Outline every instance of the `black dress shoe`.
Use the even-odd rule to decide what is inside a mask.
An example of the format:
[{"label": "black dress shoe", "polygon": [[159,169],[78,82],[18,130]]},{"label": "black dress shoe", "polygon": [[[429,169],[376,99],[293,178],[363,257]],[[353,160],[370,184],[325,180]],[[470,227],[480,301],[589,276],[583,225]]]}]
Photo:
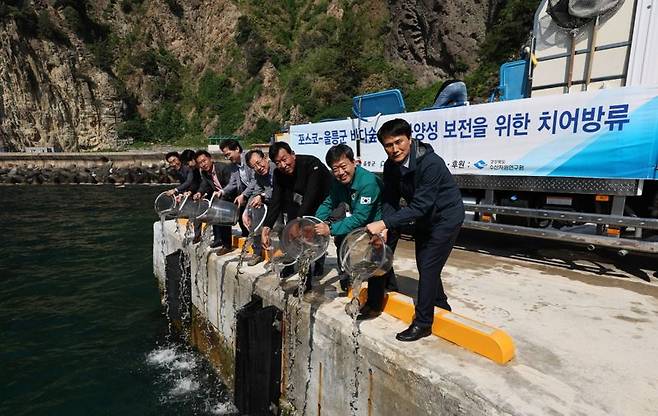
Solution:
[{"label": "black dress shoe", "polygon": [[415,341],[421,338],[431,335],[432,332],[431,327],[421,327],[414,323],[412,323],[407,329],[397,334],[396,337],[397,340],[406,342],[411,341]]},{"label": "black dress shoe", "polygon": [[381,311],[370,307],[371,306],[365,305],[360,311],[356,318],[357,321],[360,321],[373,319],[381,315]]}]

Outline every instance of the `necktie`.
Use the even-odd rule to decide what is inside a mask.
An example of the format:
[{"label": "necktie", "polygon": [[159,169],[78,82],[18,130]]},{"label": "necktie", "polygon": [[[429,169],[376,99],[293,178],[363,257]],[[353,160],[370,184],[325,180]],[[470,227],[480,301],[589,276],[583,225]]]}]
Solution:
[{"label": "necktie", "polygon": [[215,191],[221,190],[222,188],[215,169],[213,166],[212,177],[213,183],[215,187]]}]

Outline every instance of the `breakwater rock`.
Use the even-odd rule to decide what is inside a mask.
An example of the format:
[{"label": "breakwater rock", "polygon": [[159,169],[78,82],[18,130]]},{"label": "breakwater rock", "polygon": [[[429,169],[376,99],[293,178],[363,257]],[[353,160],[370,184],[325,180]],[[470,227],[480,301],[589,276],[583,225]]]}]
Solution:
[{"label": "breakwater rock", "polygon": [[125,184],[172,183],[177,182],[169,170],[164,165],[157,165],[113,168],[111,161],[101,166],[95,167],[74,166],[64,167],[49,166],[45,167],[29,166],[6,168],[0,168],[0,184]]},{"label": "breakwater rock", "polygon": [[92,154],[78,153],[58,153],[28,154],[8,153],[0,154],[0,184],[150,184],[156,184],[178,183],[172,171],[168,169],[164,159],[164,154],[157,152],[141,153],[96,153]]}]

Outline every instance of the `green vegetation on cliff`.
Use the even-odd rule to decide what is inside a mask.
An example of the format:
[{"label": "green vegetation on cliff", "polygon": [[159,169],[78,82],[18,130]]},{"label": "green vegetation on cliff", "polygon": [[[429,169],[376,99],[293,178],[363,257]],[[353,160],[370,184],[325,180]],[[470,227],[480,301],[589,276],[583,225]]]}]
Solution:
[{"label": "green vegetation on cliff", "polygon": [[[229,50],[208,54],[205,64],[192,64],[171,50],[171,45],[159,40],[136,22],[147,17],[149,7],[156,7],[147,0],[125,0],[106,2],[102,11],[98,4],[85,0],[52,0],[36,6],[31,1],[5,0],[0,5],[0,24],[13,20],[22,36],[55,42],[60,48],[72,48],[81,41],[95,66],[110,75],[123,109],[117,132],[120,138],[133,137],[136,141],[201,145],[209,135],[229,135],[241,131],[246,142],[262,142],[289,120],[318,120],[351,115],[351,96],[393,88],[403,91],[408,112],[429,106],[443,79],[419,81],[404,62],[388,58],[386,40],[391,28],[390,3],[373,0],[355,1],[291,0],[263,2],[256,0],[234,0],[240,15],[235,22],[234,42]],[[498,3],[485,39],[480,43],[478,66],[472,69],[460,62],[442,69],[453,76],[465,75],[471,100],[476,102],[484,99],[496,84],[498,67],[503,62],[513,58],[528,36],[534,11],[540,0],[503,0]],[[264,86],[263,66],[269,62],[276,70],[278,113],[271,119],[258,115],[247,121],[245,115],[259,95],[270,93]],[[157,7],[182,22],[189,14],[189,5],[182,1],[168,0]],[[126,32],[117,22],[133,22]],[[220,54],[224,61],[216,62]]]},{"label": "green vegetation on cliff", "polygon": [[524,42],[529,40],[535,11],[539,5],[540,0],[506,0],[496,15],[492,26],[480,48],[479,54],[480,65],[465,78],[469,91],[470,96],[482,99],[486,98],[489,93],[498,83],[498,71],[501,64],[509,60],[518,59],[518,53]]}]

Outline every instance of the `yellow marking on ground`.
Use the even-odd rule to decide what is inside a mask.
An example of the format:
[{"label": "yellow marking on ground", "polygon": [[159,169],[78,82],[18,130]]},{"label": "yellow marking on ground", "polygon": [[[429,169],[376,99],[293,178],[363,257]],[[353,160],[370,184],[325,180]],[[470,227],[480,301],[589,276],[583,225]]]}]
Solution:
[{"label": "yellow marking on ground", "polygon": [[[505,364],[515,356],[515,347],[512,339],[505,331],[458,314],[436,307],[432,329],[433,334],[492,360],[499,364]],[[386,296],[384,302],[384,312],[409,324],[413,321],[414,314],[414,306],[413,299],[397,292],[389,292]],[[367,288],[360,290],[359,298],[363,305],[367,297]],[[348,296],[353,296],[350,290]]]}]

